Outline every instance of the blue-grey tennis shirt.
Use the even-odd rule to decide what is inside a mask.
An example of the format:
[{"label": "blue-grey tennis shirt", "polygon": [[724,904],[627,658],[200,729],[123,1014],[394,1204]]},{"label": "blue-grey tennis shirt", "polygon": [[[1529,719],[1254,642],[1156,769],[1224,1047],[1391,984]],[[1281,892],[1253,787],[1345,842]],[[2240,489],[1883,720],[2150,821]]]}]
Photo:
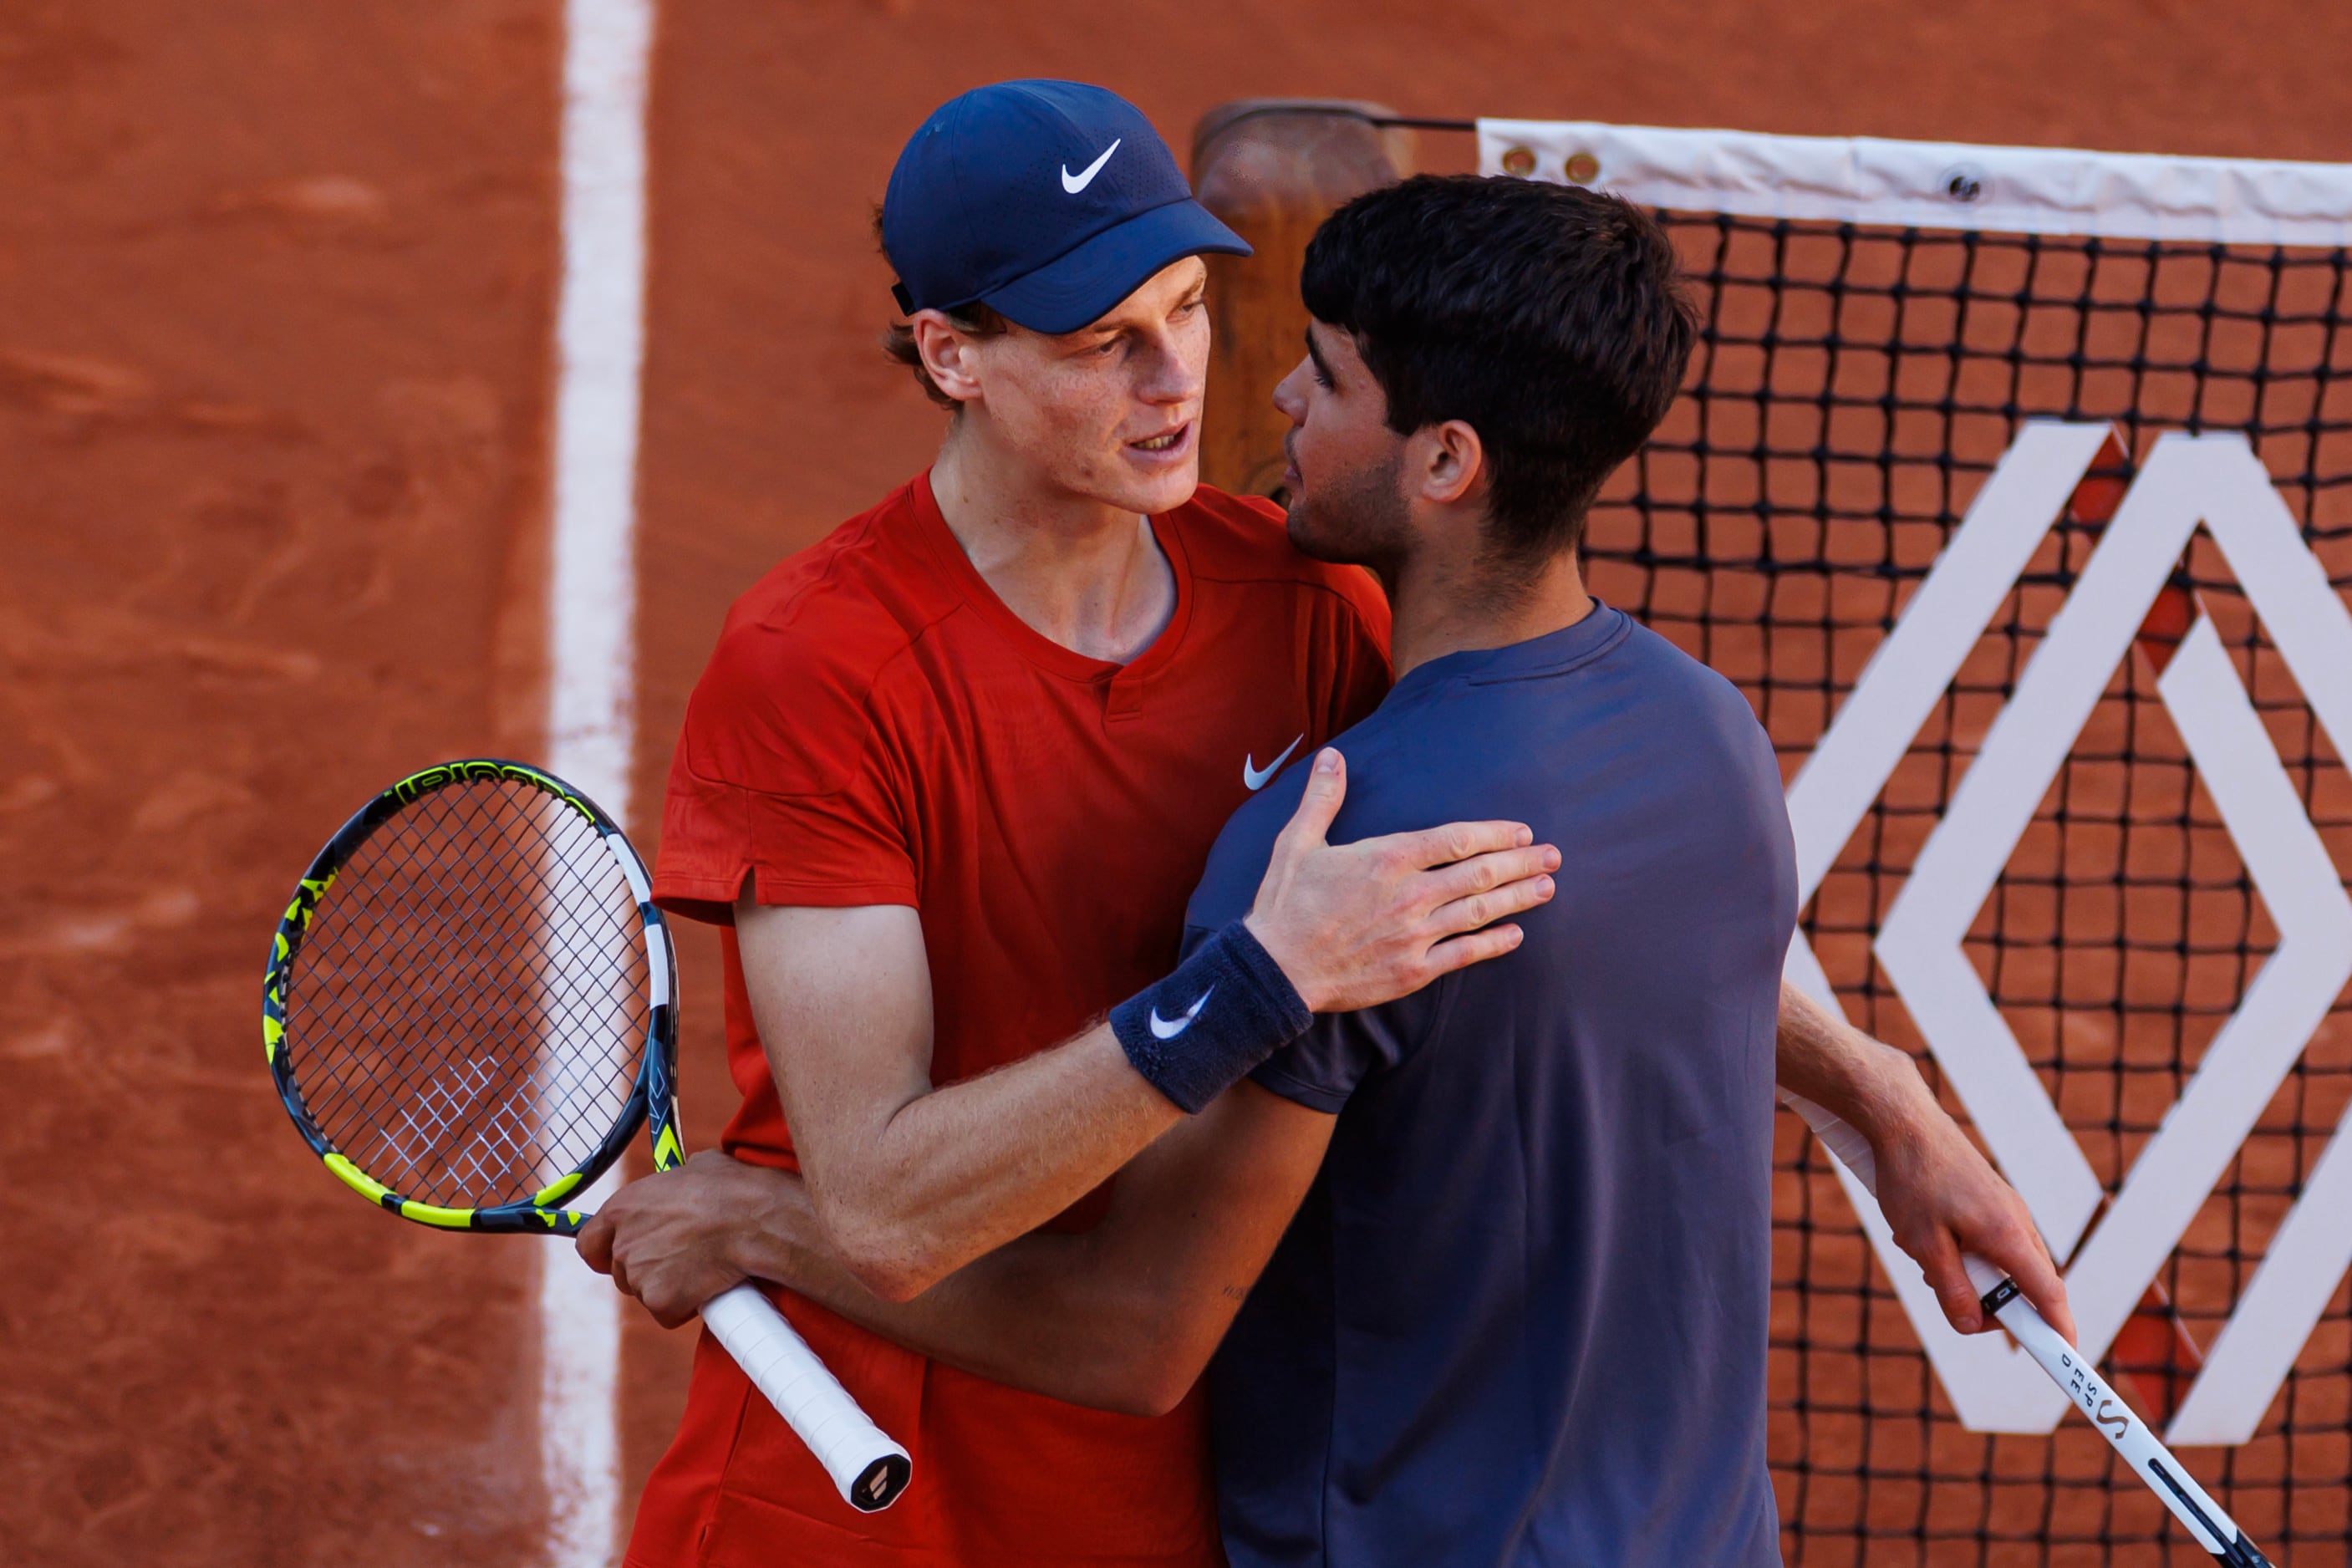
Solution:
[{"label": "blue-grey tennis shirt", "polygon": [[[1392,1005],[1318,1020],[1254,1076],[1268,1090],[1339,1116],[1325,1165],[1213,1363],[1212,1388],[1218,1494],[1234,1567],[1745,1568],[1780,1560],[1765,1444],[1769,1168],[1778,984],[1797,906],[1791,840],[1774,753],[1746,701],[1730,684],[1617,611],[1599,605],[1576,626],[1510,647],[1451,654],[1410,671],[1374,714],[1336,741],[1349,771],[1334,843],[1460,819],[1522,819],[1563,854],[1556,899],[1521,920],[1525,945]],[[1296,763],[1225,827],[1189,910],[1190,942],[1245,913],[1307,772]]]}]

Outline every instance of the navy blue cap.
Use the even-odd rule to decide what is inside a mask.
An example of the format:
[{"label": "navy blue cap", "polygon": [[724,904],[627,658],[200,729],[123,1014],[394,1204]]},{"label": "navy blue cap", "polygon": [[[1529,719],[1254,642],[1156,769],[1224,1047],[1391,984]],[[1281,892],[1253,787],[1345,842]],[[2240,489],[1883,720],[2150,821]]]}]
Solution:
[{"label": "navy blue cap", "polygon": [[998,83],[963,94],[937,110],[914,134],[895,166],[883,201],[883,244],[901,279],[894,290],[903,311],[986,304],[1020,326],[1048,334],[1073,331],[1101,317],[1163,268],[1183,257],[1206,252],[1248,255],[1251,247],[1197,202],[1171,152],[1139,110],[1108,89],[1075,82],[1037,79]]}]

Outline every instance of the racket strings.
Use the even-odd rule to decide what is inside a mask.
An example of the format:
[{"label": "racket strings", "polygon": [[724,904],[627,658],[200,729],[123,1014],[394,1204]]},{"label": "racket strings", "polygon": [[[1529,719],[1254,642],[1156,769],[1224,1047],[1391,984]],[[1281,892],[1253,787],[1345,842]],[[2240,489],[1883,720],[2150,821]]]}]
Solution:
[{"label": "racket strings", "polygon": [[[345,1100],[321,1094],[314,1111],[331,1121],[355,1121],[377,1128],[372,1146],[347,1146],[363,1166],[403,1191],[421,1191],[418,1176],[437,1157],[448,1161],[461,1184],[481,1191],[484,1177],[512,1179],[514,1166],[529,1159],[531,1128],[549,1120],[538,1103],[528,1063],[485,1053],[456,1058],[445,1050],[422,1052],[410,1061],[317,1058]],[[464,1023],[457,998],[470,998],[478,1015],[469,1022],[523,1036],[530,1029],[528,994],[518,976],[501,977],[453,944],[446,929],[429,947],[412,954],[409,967],[442,977],[442,997],[400,996],[372,1022],[395,1039],[446,1039]],[[368,1023],[364,1011],[342,1001],[322,1017],[339,1037]],[[369,963],[361,971],[363,983],[381,989],[382,965]],[[468,923],[479,926],[480,909],[467,910]]]},{"label": "racket strings", "polygon": [[[376,1147],[359,1157],[387,1163],[383,1178],[412,1189],[422,1185],[415,1177],[439,1158],[460,1186],[477,1192],[522,1184],[520,1172],[534,1167],[535,1142],[592,1149],[611,1119],[606,1104],[580,1105],[578,1073],[559,1077],[550,1070],[563,1058],[543,1051],[527,1063],[477,1054],[454,1061],[425,1052],[387,1085],[362,1084],[362,1104],[381,1124]],[[575,921],[568,954],[550,952],[547,939],[558,922],[541,920],[525,928],[525,944],[503,943],[510,972],[500,977],[495,966],[469,962],[463,941],[497,933],[484,931],[484,916],[496,913],[470,886],[457,889],[461,918],[429,929],[433,947],[421,966],[455,981],[421,1012],[415,1005],[392,1010],[386,1020],[396,1035],[428,1029],[436,1038],[448,1038],[453,997],[474,997],[485,1022],[503,1021],[509,1038],[530,1028],[533,1002],[545,1012],[539,1031],[543,1038],[576,1035],[597,1020],[583,1016],[573,987],[563,984],[555,963],[586,947]],[[510,853],[484,858],[476,869],[511,879],[526,868]],[[453,893],[447,876],[429,863],[421,880],[444,900]],[[561,889],[569,899],[600,890],[577,885]],[[588,849],[598,850],[583,823],[575,830]],[[550,864],[567,868],[579,862],[560,853]],[[631,934],[624,928],[609,934],[624,941]],[[382,1087],[391,1092],[370,1096],[365,1090]]]},{"label": "racket strings", "polygon": [[[530,946],[509,955],[529,964],[528,972],[509,973],[500,1000],[516,1013],[539,1008],[541,1038],[561,1041],[587,1038],[605,1024],[575,981],[572,962],[583,952],[601,955],[636,941],[634,900],[615,898],[618,873],[592,826],[541,796],[530,795],[561,834],[555,856],[531,856],[530,865],[520,863],[510,843],[503,843],[490,871],[509,876],[552,868],[561,907],[569,919],[535,921],[524,929]],[[611,1124],[613,1108],[592,1095],[581,1105],[578,1064],[569,1051],[541,1051],[527,1076],[507,1071],[486,1083],[485,1063],[466,1063],[457,1074],[471,1100],[501,1110],[466,1148],[466,1170],[486,1172],[488,1156],[502,1151],[512,1160],[525,1157],[530,1126],[555,1127],[559,1142],[584,1135],[584,1153]],[[464,1125],[463,1105],[450,1084],[437,1079],[425,1095],[447,1104],[430,1131]],[[577,911],[593,909],[614,917],[604,931],[582,931]],[[629,1019],[624,1043],[633,1047],[644,1030],[641,1009]],[[436,933],[445,951],[462,934],[446,929]],[[580,873],[584,865],[603,873],[601,888]],[[563,952],[550,952],[549,942],[559,931],[565,932]]]},{"label": "racket strings", "polygon": [[[483,1003],[485,978],[478,963],[469,965],[468,928],[478,928],[484,910],[471,902],[459,918],[415,929],[410,934],[415,944],[405,953],[387,943],[357,946],[345,939],[338,953],[337,933],[306,945],[313,960],[332,955],[349,959],[351,987],[325,997],[326,1021],[339,1033],[373,1008],[383,1025],[396,1034],[419,1029],[435,1032],[445,1029],[457,1009],[458,997]],[[393,988],[405,969],[464,980],[471,985],[449,986],[442,996]],[[429,868],[418,868],[419,880],[432,883],[435,895],[446,895],[452,889]],[[518,868],[491,862],[481,868],[490,877],[512,876]],[[512,1005],[521,1001],[511,983],[498,999]],[[415,1092],[425,1089],[404,1074],[398,1087]],[[383,1086],[365,1082],[358,1091],[362,1097]],[[324,1064],[331,1073],[339,1064],[331,1059]]]},{"label": "racket strings", "polygon": [[294,966],[286,1011],[289,1068],[321,1133],[365,1172],[404,1196],[443,1206],[475,1207],[520,1201],[590,1160],[621,1120],[636,1076],[651,1012],[642,921],[627,880],[593,825],[539,789],[512,780],[472,780],[420,797],[376,830],[324,893]]}]

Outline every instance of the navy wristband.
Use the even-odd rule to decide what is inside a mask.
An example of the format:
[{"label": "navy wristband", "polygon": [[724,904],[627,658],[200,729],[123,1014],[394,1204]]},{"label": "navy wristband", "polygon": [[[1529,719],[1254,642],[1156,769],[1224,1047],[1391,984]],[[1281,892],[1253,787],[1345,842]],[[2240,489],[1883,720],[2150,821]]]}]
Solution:
[{"label": "navy wristband", "polygon": [[1109,1014],[1109,1025],[1135,1070],[1187,1113],[1197,1112],[1216,1096],[1307,1029],[1314,1016],[1285,973],[1240,921],[1234,921],[1200,946],[1173,973],[1117,1006]]}]

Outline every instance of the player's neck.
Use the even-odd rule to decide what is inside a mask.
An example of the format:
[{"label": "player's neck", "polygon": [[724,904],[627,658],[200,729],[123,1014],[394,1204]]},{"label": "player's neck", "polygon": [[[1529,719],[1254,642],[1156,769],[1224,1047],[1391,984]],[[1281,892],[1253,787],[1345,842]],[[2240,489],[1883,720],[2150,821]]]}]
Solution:
[{"label": "player's neck", "polygon": [[1417,666],[1454,652],[1500,647],[1538,637],[1576,624],[1591,614],[1595,604],[1583,585],[1577,553],[1565,551],[1539,568],[1504,567],[1478,555],[1423,550],[1382,574],[1391,607],[1391,657],[1395,676],[1400,679]]},{"label": "player's neck", "polygon": [[1054,486],[1024,465],[989,450],[985,438],[961,423],[950,435],[931,472],[931,489],[948,527],[989,587],[1015,616],[1047,639],[1087,657],[1126,663],[1148,647],[1171,617],[1175,602],[1174,575],[1144,516]]}]

